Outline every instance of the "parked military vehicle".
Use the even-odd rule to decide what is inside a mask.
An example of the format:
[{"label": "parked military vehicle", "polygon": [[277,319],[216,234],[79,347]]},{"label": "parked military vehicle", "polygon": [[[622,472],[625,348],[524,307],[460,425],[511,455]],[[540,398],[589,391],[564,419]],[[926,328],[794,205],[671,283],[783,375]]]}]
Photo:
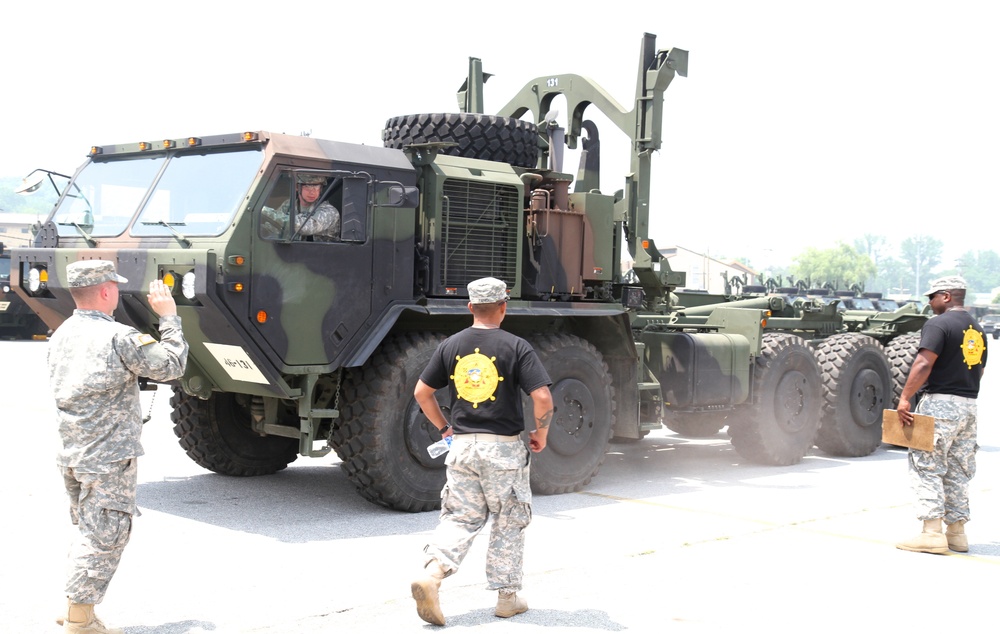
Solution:
[{"label": "parked military vehicle", "polygon": [[819,393],[820,416],[789,418],[788,429],[796,432],[764,439],[757,431],[762,426],[732,425],[734,409],[726,407],[673,411],[664,423],[675,432],[695,436],[713,435],[728,425],[733,444],[743,455],[766,463],[780,463],[806,452],[813,444],[833,455],[855,457],[871,454],[881,443],[882,410],[896,406],[917,350],[920,330],[927,317],[910,304],[887,313],[877,310],[872,302],[874,296],[822,288],[743,286],[736,295],[718,295],[678,293],[678,303],[669,319],[676,324],[703,324],[718,306],[765,306],[771,314],[763,328],[763,335],[784,340],[786,334],[797,348],[805,346],[815,355],[818,369],[803,361],[799,370],[802,389],[788,391],[789,399],[804,411]]},{"label": "parked military vehicle", "polygon": [[48,327],[12,289],[10,280],[11,260],[10,252],[6,248],[4,243],[0,242],[0,338],[13,339],[30,339],[47,336]]},{"label": "parked military vehicle", "polygon": [[[55,328],[73,309],[65,282],[66,264],[86,258],[112,259],[127,279],[116,318],[155,335],[156,317],[144,298],[149,280],[160,278],[172,287],[191,347],[187,374],[173,386],[173,429],[191,459],[217,473],[242,476],[273,474],[300,456],[320,456],[335,450],[347,475],[366,499],[397,510],[420,511],[437,508],[444,479],[443,458],[431,458],[425,448],[440,438],[411,396],[418,376],[441,339],[469,324],[466,283],[490,275],[508,281],[510,298],[504,327],[531,340],[551,376],[555,411],[546,451],[533,457],[531,481],[537,493],[578,491],[598,473],[612,437],[639,439],[671,417],[732,415],[728,423],[734,446],[746,457],[776,465],[799,461],[815,440],[824,403],[870,406],[853,388],[872,374],[887,384],[880,344],[866,335],[877,323],[839,337],[844,321],[809,303],[796,317],[780,295],[726,303],[699,312],[676,303],[686,277],[661,261],[649,234],[650,200],[650,160],[661,144],[664,93],[676,75],[687,75],[687,51],[655,49],[655,35],[642,40],[633,108],[623,108],[593,81],[575,74],[545,75],[532,80],[495,115],[482,114],[483,73],[480,61],[471,59],[469,77],[459,91],[460,113],[391,117],[383,132],[383,147],[259,132],[94,147],[31,247],[14,251],[14,287]],[[631,163],[620,192],[601,193],[598,126],[584,116],[589,105],[598,109],[631,141]],[[304,180],[326,182],[321,198],[339,208],[341,223],[334,235],[303,235],[311,212],[299,207],[295,184]],[[829,337],[828,372],[800,331]],[[562,171],[562,148],[582,148],[579,176]],[[569,112],[564,130],[551,114],[554,99],[563,96]],[[826,414],[824,425],[851,427],[853,420]],[[631,272],[621,273],[625,252],[635,261]]]}]

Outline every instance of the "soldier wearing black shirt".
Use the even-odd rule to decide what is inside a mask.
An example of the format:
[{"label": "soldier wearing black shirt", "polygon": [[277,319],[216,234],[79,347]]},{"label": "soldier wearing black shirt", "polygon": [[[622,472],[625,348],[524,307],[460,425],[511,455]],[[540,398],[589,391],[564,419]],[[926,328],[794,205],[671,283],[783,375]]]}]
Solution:
[{"label": "soldier wearing black shirt", "polygon": [[[977,443],[977,399],[981,379],[987,360],[987,341],[979,324],[963,305],[967,284],[961,277],[953,276],[933,281],[927,295],[934,315],[922,328],[919,349],[897,407],[901,422],[905,425],[913,424],[910,400],[922,386],[927,386],[917,408],[918,413],[934,416],[935,422],[933,451],[910,450],[908,456],[910,476],[917,499],[918,518],[923,521],[922,533],[896,546],[903,550],[941,554],[950,551],[968,552],[968,540],[963,526],[970,519],[968,484],[975,475]],[[942,519],[948,529],[943,532]]]},{"label": "soldier wearing black shirt", "polygon": [[[527,602],[515,593],[521,589],[524,531],[531,518],[531,494],[529,480],[529,454],[519,435],[525,429],[520,397],[522,392],[532,397],[536,429],[529,433],[531,451],[540,452],[546,445],[548,426],[552,415],[551,380],[533,349],[525,340],[498,328],[506,313],[506,284],[494,278],[483,278],[467,285],[474,325],[448,338],[440,345],[418,381],[414,395],[428,419],[443,432],[443,437],[453,436],[452,447],[446,459],[447,481],[443,490],[440,523],[427,546],[424,574],[410,585],[419,616],[430,624],[445,625],[438,597],[441,580],[457,571],[474,540],[492,514],[493,524],[485,569],[490,589],[499,591],[494,615],[506,618],[527,611]],[[450,427],[434,397],[436,389],[449,388],[452,420]]]}]

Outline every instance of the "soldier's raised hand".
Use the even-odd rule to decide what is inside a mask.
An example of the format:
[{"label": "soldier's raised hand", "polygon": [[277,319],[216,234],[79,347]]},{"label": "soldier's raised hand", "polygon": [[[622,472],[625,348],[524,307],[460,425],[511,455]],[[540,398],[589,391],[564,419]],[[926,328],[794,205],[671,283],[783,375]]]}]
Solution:
[{"label": "soldier's raised hand", "polygon": [[162,280],[153,280],[149,286],[149,292],[147,299],[151,308],[160,316],[176,315],[177,313],[175,301],[171,293],[170,288],[165,285]]}]

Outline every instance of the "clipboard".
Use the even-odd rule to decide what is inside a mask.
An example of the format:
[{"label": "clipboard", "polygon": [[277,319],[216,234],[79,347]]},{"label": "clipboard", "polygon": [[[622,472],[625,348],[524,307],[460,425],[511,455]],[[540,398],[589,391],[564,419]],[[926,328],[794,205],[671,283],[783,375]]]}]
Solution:
[{"label": "clipboard", "polygon": [[888,444],[926,451],[934,451],[934,417],[921,414],[914,414],[913,424],[909,426],[903,426],[900,422],[897,411],[890,409],[884,409],[883,413],[882,430],[882,442]]}]

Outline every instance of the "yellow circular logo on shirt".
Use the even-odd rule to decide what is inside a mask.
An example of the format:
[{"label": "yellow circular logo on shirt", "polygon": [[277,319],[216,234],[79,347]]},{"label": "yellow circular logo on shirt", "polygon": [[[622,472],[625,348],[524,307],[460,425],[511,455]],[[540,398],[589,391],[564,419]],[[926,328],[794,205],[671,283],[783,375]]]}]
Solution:
[{"label": "yellow circular logo on shirt", "polygon": [[964,333],[963,338],[963,352],[964,360],[969,369],[981,363],[982,356],[985,349],[985,345],[982,333],[970,326]]},{"label": "yellow circular logo on shirt", "polygon": [[473,408],[477,408],[480,402],[497,400],[494,395],[499,382],[504,380],[499,374],[494,363],[497,357],[487,357],[480,353],[480,349],[476,348],[474,354],[456,357],[458,362],[455,367],[454,375],[450,377],[454,382],[458,397],[472,403]]}]

